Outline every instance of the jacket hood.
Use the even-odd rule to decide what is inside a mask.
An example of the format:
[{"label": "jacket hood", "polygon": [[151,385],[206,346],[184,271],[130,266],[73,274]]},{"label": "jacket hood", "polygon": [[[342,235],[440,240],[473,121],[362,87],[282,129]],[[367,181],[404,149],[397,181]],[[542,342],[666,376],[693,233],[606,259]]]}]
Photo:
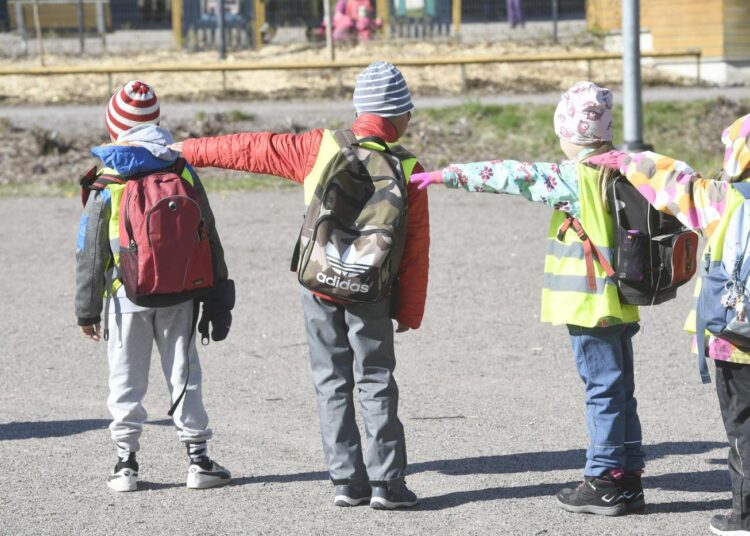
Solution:
[{"label": "jacket hood", "polygon": [[155,171],[168,167],[175,162],[180,154],[168,148],[169,144],[173,143],[173,137],[167,130],[155,125],[140,125],[127,131],[120,136],[117,142],[96,147],[91,150],[91,154],[100,159],[105,167],[113,169],[119,174],[125,176],[133,175]]},{"label": "jacket hood", "polygon": [[750,113],[738,119],[722,133],[722,141],[725,145],[724,164],[724,173],[729,180],[736,179],[750,168]]}]

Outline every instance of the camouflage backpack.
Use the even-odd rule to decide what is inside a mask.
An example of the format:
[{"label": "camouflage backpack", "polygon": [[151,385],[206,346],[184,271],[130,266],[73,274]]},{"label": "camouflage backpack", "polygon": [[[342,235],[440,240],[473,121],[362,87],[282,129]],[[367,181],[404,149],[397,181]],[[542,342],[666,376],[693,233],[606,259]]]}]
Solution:
[{"label": "camouflage backpack", "polygon": [[332,134],[341,149],[326,166],[306,212],[292,263],[292,270],[297,272],[300,284],[311,291],[345,302],[358,303],[375,303],[385,298],[396,279],[405,243],[407,212],[406,207],[407,181],[399,156],[382,139],[371,137],[358,140],[351,131],[337,131]]}]

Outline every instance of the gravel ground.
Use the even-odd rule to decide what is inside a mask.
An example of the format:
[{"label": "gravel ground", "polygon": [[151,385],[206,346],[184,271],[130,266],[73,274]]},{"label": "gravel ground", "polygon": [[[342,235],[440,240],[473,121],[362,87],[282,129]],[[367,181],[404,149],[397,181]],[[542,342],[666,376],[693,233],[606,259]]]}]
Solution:
[{"label": "gravel ground", "polygon": [[[333,508],[331,483],[326,482],[296,282],[287,269],[302,210],[301,190],[214,195],[212,200],[239,295],[230,339],[202,350],[205,399],[216,435],[211,453],[234,472],[233,485],[220,490],[185,490],[186,458],[165,415],[169,405],[158,365],[154,364],[146,407],[151,411],[140,454],[142,489],[133,494],[113,494],[104,483],[115,457],[106,426],[107,369],[103,345],[89,342],[78,333],[73,315],[74,243],[80,207],[76,199],[0,199],[3,232],[0,253],[5,275],[0,282],[5,314],[0,329],[0,364],[4,374],[0,418],[0,534],[150,534],[348,534],[677,535],[708,534],[709,515],[730,507],[724,433],[713,387],[702,386],[681,325],[690,302],[690,289],[683,290],[677,300],[643,312],[643,329],[635,339],[638,398],[649,460],[646,476],[648,514],[613,518],[569,514],[555,507],[554,492],[581,477],[586,439],[582,386],[575,372],[565,329],[538,322],[543,253],[549,210],[514,199],[431,190],[432,227],[431,282],[423,329],[397,336],[398,377],[410,459],[409,484],[423,499],[414,511],[379,512],[366,508]],[[28,239],[31,221],[38,231]]]}]

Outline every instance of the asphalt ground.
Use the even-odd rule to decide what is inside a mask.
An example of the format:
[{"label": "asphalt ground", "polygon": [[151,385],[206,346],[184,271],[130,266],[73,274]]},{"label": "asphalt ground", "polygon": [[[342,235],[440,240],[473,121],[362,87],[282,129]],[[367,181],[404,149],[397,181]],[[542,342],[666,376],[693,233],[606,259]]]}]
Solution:
[{"label": "asphalt ground", "polygon": [[76,327],[73,309],[75,243],[80,204],[76,198],[0,199],[0,247],[2,311],[0,326],[0,535],[344,534],[673,535],[707,534],[710,515],[731,508],[725,460],[726,443],[713,386],[702,385],[681,326],[688,309],[692,284],[682,290],[677,300],[643,311],[643,330],[635,338],[637,396],[649,461],[644,480],[648,505],[646,514],[613,518],[567,513],[555,506],[554,493],[581,478],[587,440],[582,385],[576,373],[565,327],[541,325],[538,315],[549,209],[517,199],[488,195],[473,195],[436,188],[431,192],[432,249],[429,294],[423,328],[397,336],[398,378],[410,465],[408,482],[422,500],[410,511],[384,512],[362,507],[343,509],[332,506],[332,487],[325,473],[297,284],[287,267],[302,215],[302,189],[213,195],[212,202],[239,297],[229,340],[201,349],[205,400],[215,434],[210,454],[233,471],[233,484],[223,489],[197,491],[185,489],[187,460],[166,415],[169,404],[157,357],[151,371],[151,388],[144,402],[151,415],[142,440],[140,490],[129,494],[112,493],[104,483],[116,458],[107,428],[107,369],[104,345],[85,340]]}]

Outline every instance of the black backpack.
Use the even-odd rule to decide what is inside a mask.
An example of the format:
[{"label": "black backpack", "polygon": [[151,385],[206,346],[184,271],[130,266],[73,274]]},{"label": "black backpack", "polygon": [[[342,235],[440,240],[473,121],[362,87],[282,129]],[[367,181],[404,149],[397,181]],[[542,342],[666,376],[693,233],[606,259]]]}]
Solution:
[{"label": "black backpack", "polygon": [[655,305],[676,298],[676,289],[690,280],[696,271],[698,236],[675,217],[656,210],[631,183],[620,174],[616,174],[608,185],[606,195],[613,220],[614,234],[614,245],[611,265],[585,233],[579,221],[570,215],[558,232],[558,239],[562,240],[566,231],[572,226],[584,244],[587,259],[588,277],[592,291],[596,289],[592,259],[597,260],[610,278],[617,284],[620,300],[623,304],[638,305]]}]

